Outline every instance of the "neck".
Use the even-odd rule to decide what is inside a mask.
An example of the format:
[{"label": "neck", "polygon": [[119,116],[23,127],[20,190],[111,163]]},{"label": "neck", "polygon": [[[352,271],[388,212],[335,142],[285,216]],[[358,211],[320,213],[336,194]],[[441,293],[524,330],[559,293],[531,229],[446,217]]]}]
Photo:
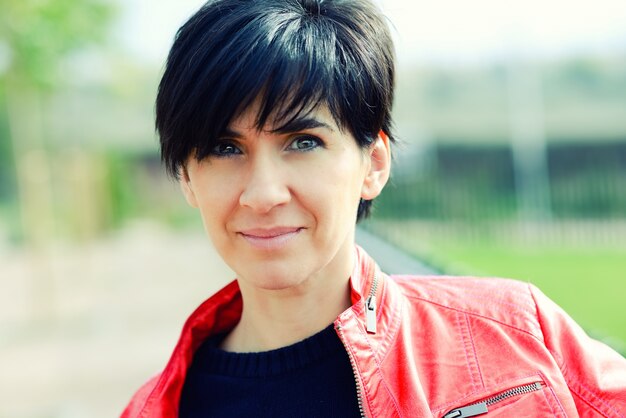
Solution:
[{"label": "neck", "polygon": [[275,349],[293,344],[319,332],[333,322],[339,314],[351,306],[349,278],[353,268],[354,260],[353,247],[339,266],[330,265],[295,288],[279,290],[268,290],[249,287],[240,279],[240,287],[244,304],[241,320],[223,342],[221,347],[227,351],[242,352],[257,352]]}]

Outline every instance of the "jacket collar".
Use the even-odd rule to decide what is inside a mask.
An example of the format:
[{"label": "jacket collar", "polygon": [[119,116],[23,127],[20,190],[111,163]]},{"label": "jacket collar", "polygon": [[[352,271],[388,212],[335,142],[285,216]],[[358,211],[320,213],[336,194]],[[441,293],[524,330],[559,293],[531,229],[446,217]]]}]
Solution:
[{"label": "jacket collar", "polygon": [[[177,417],[178,406],[187,371],[191,364],[196,349],[210,336],[228,332],[240,321],[243,303],[238,283],[236,280],[227,285],[200,305],[191,315],[183,327],[180,338],[168,363],[157,382],[155,387],[146,400],[141,416]],[[350,279],[352,307],[338,317],[334,324],[351,322],[365,333],[365,302],[370,291],[375,275],[379,281],[377,292],[379,304],[384,302],[383,292],[386,286],[382,273],[371,257],[360,246],[355,246],[355,264]],[[388,317],[378,314],[378,333],[382,335],[387,325]]]},{"label": "jacket collar", "polygon": [[[339,315],[335,322],[335,326],[343,329],[343,334],[346,338],[345,343],[358,346],[357,352],[367,355],[371,354],[383,356],[390,347],[395,338],[403,305],[404,297],[398,288],[362,248],[355,246],[357,254],[355,268],[351,277],[351,294],[353,306]],[[376,307],[375,319],[376,323],[376,332],[367,332],[367,317],[366,306],[369,296],[375,296],[374,302]],[[372,287],[376,280],[376,287]]]},{"label": "jacket collar", "polygon": [[371,257],[359,246],[355,244],[355,261],[353,270],[350,278],[351,296],[352,305],[356,305],[360,301],[367,297],[371,288],[374,278],[379,273],[379,268]]}]

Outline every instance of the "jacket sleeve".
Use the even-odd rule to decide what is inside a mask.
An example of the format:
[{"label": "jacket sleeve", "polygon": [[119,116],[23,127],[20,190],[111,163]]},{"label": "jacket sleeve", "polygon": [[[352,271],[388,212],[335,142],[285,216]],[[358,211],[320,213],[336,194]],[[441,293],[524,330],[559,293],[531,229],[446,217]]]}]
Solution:
[{"label": "jacket sleeve", "polygon": [[546,345],[557,362],[572,394],[578,411],[581,417],[593,417],[597,416],[626,418],[626,359],[604,344],[591,338],[558,306],[534,286],[530,285],[531,290],[537,309],[538,318]]}]

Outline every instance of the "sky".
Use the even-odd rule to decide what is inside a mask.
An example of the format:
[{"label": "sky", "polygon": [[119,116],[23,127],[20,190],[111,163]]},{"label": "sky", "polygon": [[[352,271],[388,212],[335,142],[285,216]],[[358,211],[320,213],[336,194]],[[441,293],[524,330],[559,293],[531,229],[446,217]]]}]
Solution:
[{"label": "sky", "polygon": [[[378,0],[391,23],[400,64],[425,63],[469,63],[489,61],[516,55],[546,58],[577,54],[626,54],[626,2],[622,0],[515,0],[475,0],[471,1],[451,0]],[[156,3],[152,0],[127,0],[121,3],[122,13],[119,24],[121,41],[132,54],[147,62],[163,63],[176,30],[205,1],[199,0],[164,0]]]}]

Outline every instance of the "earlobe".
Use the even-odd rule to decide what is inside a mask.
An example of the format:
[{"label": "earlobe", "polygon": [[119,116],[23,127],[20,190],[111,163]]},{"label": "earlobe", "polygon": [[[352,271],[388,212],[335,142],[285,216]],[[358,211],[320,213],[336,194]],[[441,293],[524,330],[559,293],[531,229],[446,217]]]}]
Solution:
[{"label": "earlobe", "polygon": [[182,167],[180,175],[179,182],[184,195],[189,205],[195,208],[198,208],[198,203],[186,167]]},{"label": "earlobe", "polygon": [[371,200],[377,197],[381,192],[389,179],[391,164],[391,151],[388,136],[381,130],[377,138],[369,150],[370,166],[368,172],[365,177],[361,193],[361,197],[366,200]]}]

